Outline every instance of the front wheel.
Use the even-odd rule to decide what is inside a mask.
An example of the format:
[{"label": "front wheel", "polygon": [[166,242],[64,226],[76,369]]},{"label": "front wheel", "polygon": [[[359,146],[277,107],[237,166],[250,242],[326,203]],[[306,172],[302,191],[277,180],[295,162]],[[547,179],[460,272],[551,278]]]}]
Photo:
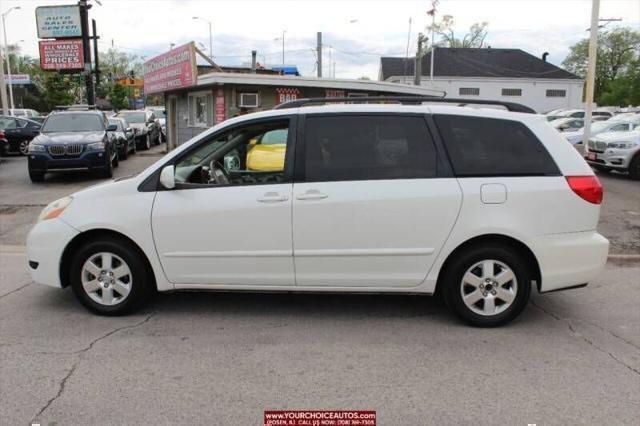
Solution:
[{"label": "front wheel", "polygon": [[640,180],[640,153],[637,153],[633,159],[631,161],[629,165],[629,174],[631,178],[636,180]]},{"label": "front wheel", "polygon": [[102,173],[102,177],[107,178],[109,178],[108,179],[113,177],[113,172],[114,166],[110,155],[106,155],[106,161],[105,168]]},{"label": "front wheel", "polygon": [[149,134],[147,133],[144,137],[142,147],[145,150],[149,150],[151,147],[151,142]]},{"label": "front wheel", "polygon": [[30,180],[34,183],[44,182],[45,173],[41,172],[37,172],[29,170],[29,174]]},{"label": "front wheel", "polygon": [[72,260],[70,282],[75,295],[82,304],[94,313],[101,315],[116,316],[128,313],[139,307],[147,300],[150,295],[153,281],[150,276],[140,254],[126,241],[112,237],[90,242],[80,248]]},{"label": "front wheel", "polygon": [[26,141],[21,141],[19,145],[19,151],[21,155],[28,155],[29,145],[30,141],[28,141],[24,140]]},{"label": "front wheel", "polygon": [[523,257],[511,248],[495,244],[468,248],[457,255],[444,272],[443,280],[445,301],[448,307],[459,317],[472,326],[485,327],[493,327],[506,324],[518,316],[527,304],[530,295],[532,275],[530,267]]},{"label": "front wheel", "polygon": [[128,146],[128,142],[127,142],[124,147],[125,148],[121,150],[120,155],[120,159],[125,160],[127,160],[128,156],[128,152],[129,148]]}]

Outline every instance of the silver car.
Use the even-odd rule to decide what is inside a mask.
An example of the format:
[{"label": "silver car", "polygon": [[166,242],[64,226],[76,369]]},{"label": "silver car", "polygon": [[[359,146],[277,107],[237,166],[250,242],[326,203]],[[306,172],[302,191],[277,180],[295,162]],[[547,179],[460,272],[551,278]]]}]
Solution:
[{"label": "silver car", "polygon": [[630,176],[635,179],[640,179],[640,124],[637,124],[631,132],[608,132],[599,134],[589,139],[588,148],[585,152],[585,158],[590,165],[597,170],[604,171],[618,170],[619,171],[628,171]]}]

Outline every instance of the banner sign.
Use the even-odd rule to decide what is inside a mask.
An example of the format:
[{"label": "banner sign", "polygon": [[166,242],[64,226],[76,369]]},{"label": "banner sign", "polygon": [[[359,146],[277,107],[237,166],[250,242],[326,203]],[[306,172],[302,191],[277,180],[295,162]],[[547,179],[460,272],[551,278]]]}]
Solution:
[{"label": "banner sign", "polygon": [[5,75],[5,81],[7,84],[18,85],[24,85],[31,84],[30,77],[30,75],[26,74],[13,74],[10,76],[6,74]]},{"label": "banner sign", "polygon": [[55,38],[78,37],[82,36],[80,13],[80,9],[78,5],[60,5],[58,6],[41,6],[36,8],[36,18],[38,38]]},{"label": "banner sign", "polygon": [[191,42],[175,48],[144,63],[144,90],[146,94],[158,93],[187,87],[195,85],[197,80],[197,73],[194,42]]},{"label": "banner sign", "polygon": [[220,123],[225,120],[225,99],[224,90],[221,86],[215,89],[215,97],[214,116],[215,124]]},{"label": "banner sign", "polygon": [[276,105],[281,103],[290,101],[298,99],[301,91],[297,88],[276,88]]},{"label": "banner sign", "polygon": [[70,39],[68,40],[48,40],[39,42],[40,58],[40,65],[43,70],[48,71],[75,70],[84,70],[83,44],[82,39]]}]

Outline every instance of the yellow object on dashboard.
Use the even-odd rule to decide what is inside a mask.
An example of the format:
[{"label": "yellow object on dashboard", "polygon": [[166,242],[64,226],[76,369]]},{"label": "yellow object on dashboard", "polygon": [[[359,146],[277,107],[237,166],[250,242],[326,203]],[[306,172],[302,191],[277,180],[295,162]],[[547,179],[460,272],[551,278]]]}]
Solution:
[{"label": "yellow object on dashboard", "polygon": [[285,153],[286,149],[286,144],[281,144],[265,145],[257,144],[247,153],[247,167],[249,170],[262,171],[280,171],[284,170]]}]

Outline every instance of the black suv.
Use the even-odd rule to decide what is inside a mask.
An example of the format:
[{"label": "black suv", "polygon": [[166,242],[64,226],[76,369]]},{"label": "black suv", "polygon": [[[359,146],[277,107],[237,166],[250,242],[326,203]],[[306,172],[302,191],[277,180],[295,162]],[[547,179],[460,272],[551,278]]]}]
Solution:
[{"label": "black suv", "polygon": [[114,135],[115,125],[109,125],[107,117],[100,111],[94,110],[69,109],[69,110],[52,112],[43,123],[40,133],[29,145],[28,154],[28,165],[29,175],[32,182],[42,182],[47,172],[78,170],[85,170],[98,172],[104,177],[109,178],[113,176],[113,168],[118,166],[118,152]]}]

